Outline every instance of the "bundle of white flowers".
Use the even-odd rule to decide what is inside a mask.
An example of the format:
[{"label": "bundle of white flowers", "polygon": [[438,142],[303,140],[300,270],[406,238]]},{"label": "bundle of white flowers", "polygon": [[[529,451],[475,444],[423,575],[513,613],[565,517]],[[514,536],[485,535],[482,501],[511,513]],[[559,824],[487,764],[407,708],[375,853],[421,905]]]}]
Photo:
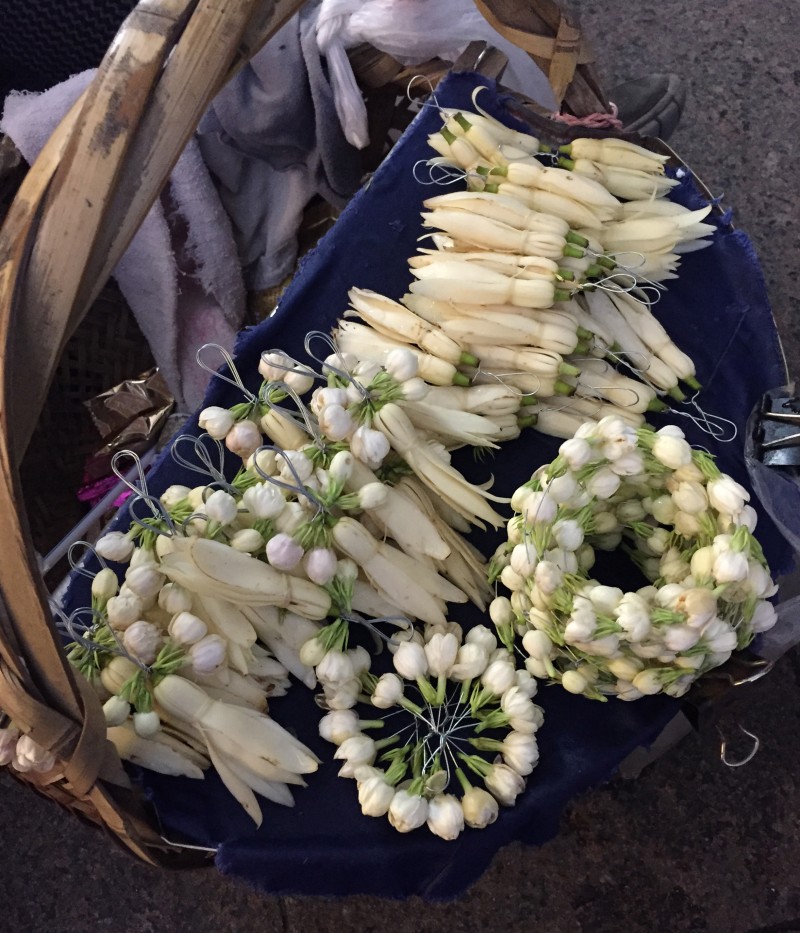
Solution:
[{"label": "bundle of white flowers", "polygon": [[[463,637],[459,626],[449,623],[395,636],[392,643],[394,670],[379,677],[363,672],[361,678],[364,696],[376,709],[392,711],[385,718],[360,719],[355,709],[329,711],[319,724],[320,735],[339,746],[333,757],[344,762],[338,774],[356,780],[361,809],[367,816],[384,817],[400,832],[409,832],[425,824],[432,833],[448,840],[456,839],[465,826],[481,829],[497,819],[499,805],[512,806],[539,758],[536,734],[543,721],[543,711],[531,701],[537,690],[536,681],[524,670],[517,670],[511,653],[498,645],[495,636],[485,626],[476,626]],[[383,729],[392,722],[393,734],[374,740],[365,730]],[[467,770],[484,784],[485,789],[471,784]],[[395,718],[395,712],[407,714],[400,724]],[[492,762],[476,752],[494,753]]]},{"label": "bundle of white flowers", "polygon": [[[492,560],[491,576],[512,591],[510,596],[497,596],[489,610],[505,642],[521,632],[529,672],[561,683],[566,690],[599,699],[613,694],[626,701],[661,692],[680,697],[702,673],[725,662],[734,649],[746,646],[758,632],[768,630],[777,620],[770,598],[777,590],[753,532],[757,520],[746,489],[720,471],[709,454],[691,447],[678,427],[634,428],[615,416],[595,422],[587,422],[573,438],[562,443],[557,459],[541,468],[511,498],[515,516],[507,523],[508,538]],[[590,577],[597,549],[625,549],[651,583],[627,593]]]},{"label": "bundle of white flowers", "polygon": [[0,766],[9,765],[19,772],[23,773],[32,772],[43,774],[53,771],[56,766],[56,759],[50,752],[40,746],[29,736],[22,733],[16,725],[11,723],[0,729]]}]

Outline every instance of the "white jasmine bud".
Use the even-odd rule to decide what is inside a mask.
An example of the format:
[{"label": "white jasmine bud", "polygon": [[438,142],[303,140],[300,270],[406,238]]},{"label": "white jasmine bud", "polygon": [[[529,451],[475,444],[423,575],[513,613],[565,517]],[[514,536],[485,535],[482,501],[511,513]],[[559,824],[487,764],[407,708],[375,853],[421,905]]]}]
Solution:
[{"label": "white jasmine bud", "polygon": [[743,552],[727,551],[718,554],[713,561],[712,574],[718,584],[729,583],[746,580],[749,570],[747,558]]},{"label": "white jasmine bud", "polygon": [[659,673],[651,669],[647,669],[642,671],[633,678],[632,683],[635,688],[645,695],[653,695],[660,692],[662,688],[662,684]]},{"label": "white jasmine bud", "polygon": [[426,822],[428,814],[428,803],[424,798],[414,795],[410,795],[407,790],[401,789],[396,791],[389,807],[388,814],[389,821],[396,830],[403,833],[409,832],[421,826]]},{"label": "white jasmine bud", "polygon": [[488,665],[481,676],[481,682],[485,688],[495,695],[500,696],[516,683],[516,672],[512,658],[505,652],[505,656],[492,661]]},{"label": "white jasmine bud", "polygon": [[[395,794],[395,788],[387,782],[384,774],[377,769],[371,769],[372,773],[363,780],[358,780],[358,799],[363,813],[368,816],[379,817],[386,815]],[[362,769],[358,769],[356,775],[357,780]]]},{"label": "white jasmine bud", "polygon": [[513,806],[517,797],[525,788],[525,780],[521,775],[506,764],[498,763],[492,766],[484,779],[485,786],[501,805],[508,806]]},{"label": "white jasmine bud", "polygon": [[316,667],[325,656],[327,650],[320,640],[315,636],[305,641],[301,647],[299,652],[299,656],[301,663],[309,667]]},{"label": "white jasmine bud", "polygon": [[746,489],[725,473],[721,477],[709,481],[707,488],[708,499],[712,506],[720,512],[734,515],[740,512],[750,497]]},{"label": "white jasmine bud", "polygon": [[498,646],[497,638],[491,630],[485,626],[481,625],[477,625],[470,629],[465,636],[465,643],[474,644],[479,645],[484,652],[488,655],[495,651]]},{"label": "white jasmine bud", "polygon": [[353,678],[352,680],[341,682],[343,683],[331,684],[327,683],[323,684],[325,702],[328,708],[332,710],[345,710],[350,709],[356,705],[361,688],[360,682],[358,678]]},{"label": "white jasmine bud", "polygon": [[444,634],[436,633],[425,644],[424,649],[430,674],[435,677],[447,677],[456,659],[459,646],[459,642],[456,636],[451,633]]},{"label": "white jasmine bud", "polygon": [[319,722],[319,733],[321,737],[330,742],[339,745],[346,739],[360,734],[359,720],[357,714],[350,709],[330,710]]},{"label": "white jasmine bud", "polygon": [[162,505],[168,510],[172,509],[180,502],[187,498],[190,491],[190,487],[183,485],[173,484],[164,491],[159,498]]},{"label": "white jasmine bud", "polygon": [[347,450],[343,450],[336,453],[331,460],[328,470],[330,478],[335,481],[341,483],[345,483],[350,477],[352,473],[354,465],[354,458],[351,452]]},{"label": "white jasmine bud", "polygon": [[149,665],[154,662],[163,642],[163,638],[161,632],[157,626],[144,620],[140,620],[135,622],[124,631],[123,644],[127,652],[137,658],[145,665]]},{"label": "white jasmine bud", "polygon": [[345,765],[339,772],[340,777],[354,777],[354,770],[363,765],[373,765],[377,752],[374,741],[369,736],[358,734],[345,739],[338,747],[333,756],[335,760],[345,760]]},{"label": "white jasmine bud", "polygon": [[308,551],[303,558],[303,565],[308,578],[318,585],[323,586],[331,582],[337,574],[337,558],[335,553],[332,549],[325,547],[316,547]]},{"label": "white jasmine bud", "polygon": [[591,476],[585,481],[585,487],[588,493],[595,498],[601,500],[607,500],[616,493],[619,488],[621,480],[619,476],[610,469],[610,467],[602,466],[593,472]]},{"label": "white jasmine bud", "polygon": [[370,428],[361,424],[353,433],[350,441],[351,451],[360,461],[372,469],[378,468],[388,454],[390,449],[389,441],[382,432]]},{"label": "white jasmine bud", "polygon": [[559,448],[559,453],[567,462],[570,469],[574,472],[578,471],[589,462],[592,456],[592,449],[590,444],[583,438],[574,437],[563,442]]},{"label": "white jasmine bud", "polygon": [[460,801],[455,796],[448,794],[437,794],[429,801],[428,808],[427,825],[430,831],[435,835],[446,840],[455,840],[463,830],[465,823],[464,815]]},{"label": "white jasmine bud", "polygon": [[124,579],[128,589],[144,600],[156,596],[165,582],[165,576],[157,570],[155,563],[129,568]]},{"label": "white jasmine bud", "polygon": [[238,505],[236,499],[226,491],[219,489],[211,493],[206,500],[204,506],[205,512],[209,519],[223,526],[230,524],[236,519],[238,512]]},{"label": "white jasmine bud", "polygon": [[372,482],[366,484],[359,489],[358,493],[359,501],[361,508],[367,511],[379,508],[387,503],[389,495],[389,490],[382,482]]},{"label": "white jasmine bud", "polygon": [[125,591],[109,599],[106,609],[110,625],[117,631],[123,631],[139,619],[144,611],[143,601],[135,594],[129,591]]},{"label": "white jasmine bud", "polygon": [[530,495],[525,499],[523,515],[529,524],[551,524],[556,518],[558,505],[554,499],[545,491],[531,491]]},{"label": "white jasmine bud", "polygon": [[390,351],[385,357],[384,366],[386,370],[393,378],[399,382],[404,382],[417,376],[418,372],[418,360],[416,355],[411,351],[405,348],[399,347]]},{"label": "white jasmine bud", "polygon": [[225,438],[225,446],[234,454],[245,460],[254,454],[263,442],[261,431],[258,425],[250,420],[246,419],[235,423]]},{"label": "white jasmine bud", "polygon": [[677,487],[672,493],[672,497],[678,510],[695,515],[705,511],[708,506],[708,498],[705,487],[701,482],[691,482],[687,481],[679,483]]},{"label": "white jasmine bud", "polygon": [[226,659],[226,641],[216,634],[208,634],[192,644],[189,650],[189,658],[195,672],[199,674],[211,674],[223,665]]},{"label": "white jasmine bud", "polygon": [[192,645],[204,638],[207,634],[207,626],[205,622],[189,611],[184,610],[177,613],[170,622],[168,628],[168,633],[171,639],[180,645]]},{"label": "white jasmine bud", "polygon": [[536,586],[543,595],[549,596],[556,592],[563,580],[563,574],[561,568],[554,562],[547,560],[542,560],[537,565],[534,572],[534,579]]},{"label": "white jasmine bud", "polygon": [[274,568],[283,571],[291,571],[299,564],[304,555],[303,548],[288,534],[281,532],[272,537],[266,544],[266,553],[268,561]]},{"label": "white jasmine bud", "polygon": [[497,802],[493,796],[481,788],[471,787],[464,793],[461,802],[465,824],[472,828],[482,829],[494,822],[497,818],[499,811]]},{"label": "white jasmine bud", "polygon": [[299,395],[303,395],[309,391],[314,384],[315,378],[313,371],[301,363],[283,375],[283,382],[292,389]]},{"label": "white jasmine bud", "polygon": [[33,771],[39,773],[45,773],[50,771],[54,768],[56,763],[54,755],[38,744],[29,735],[20,735],[16,743],[15,752],[15,758],[12,763],[15,769],[21,772]]},{"label": "white jasmine bud", "polygon": [[777,613],[774,606],[769,602],[765,600],[759,600],[756,604],[751,622],[751,628],[753,632],[757,633],[766,631],[772,628],[777,622]]},{"label": "white jasmine bud", "polygon": [[659,430],[656,434],[652,449],[653,456],[666,467],[675,470],[692,462],[692,451],[690,445],[686,441],[682,431],[674,426],[670,426]]},{"label": "white jasmine bud", "polygon": [[161,728],[161,723],[159,715],[154,711],[146,712],[134,712],[133,719],[134,732],[142,738],[151,738],[159,732]]},{"label": "white jasmine bud", "polygon": [[216,406],[212,406],[201,410],[198,420],[199,427],[213,438],[220,440],[224,440],[234,426],[235,420],[232,414],[228,409]]},{"label": "white jasmine bud", "polygon": [[416,642],[412,641],[407,641],[398,645],[393,657],[393,664],[400,676],[408,680],[415,680],[420,677],[426,676],[428,672],[428,662],[424,647]]},{"label": "white jasmine bud", "polygon": [[397,674],[391,673],[386,673],[379,678],[375,686],[371,699],[372,704],[381,709],[387,709],[398,704],[404,694],[404,686],[403,681]]},{"label": "white jasmine bud", "polygon": [[113,695],[103,705],[103,710],[105,721],[108,726],[116,726],[120,725],[126,721],[130,712],[130,704],[119,696]]},{"label": "white jasmine bud", "polygon": [[489,659],[489,655],[481,644],[467,642],[458,649],[456,660],[450,671],[450,679],[461,682],[479,677],[485,670]]},{"label": "white jasmine bud", "polygon": [[117,594],[119,586],[117,577],[113,570],[109,568],[102,568],[94,577],[92,581],[91,592],[93,598],[100,601],[105,602]]},{"label": "white jasmine bud", "polygon": [[534,734],[513,731],[508,733],[502,743],[502,755],[506,764],[523,777],[530,774],[539,760],[538,744]]},{"label": "white jasmine bud", "polygon": [[355,674],[352,659],[344,652],[336,650],[329,650],[317,665],[316,670],[317,676],[320,682],[331,685],[336,685],[351,681]]},{"label": "white jasmine bud", "polygon": [[242,528],[235,533],[228,542],[230,547],[239,552],[253,554],[261,550],[265,543],[263,536],[256,530],[252,528]]},{"label": "white jasmine bud", "polygon": [[244,491],[242,503],[249,513],[259,519],[273,519],[282,513],[287,503],[278,488],[271,483],[258,483]]},{"label": "white jasmine bud", "polygon": [[105,534],[99,538],[95,545],[95,549],[100,556],[107,560],[118,562],[125,562],[129,561],[133,553],[135,545],[123,532],[113,531]]},{"label": "white jasmine bud", "polygon": [[191,609],[192,601],[191,595],[185,588],[178,584],[173,582],[168,582],[161,589],[158,594],[158,605],[168,613],[174,615]]},{"label": "white jasmine bud", "polygon": [[567,472],[559,476],[554,478],[546,482],[546,490],[549,496],[557,503],[561,504],[566,503],[575,495],[578,490],[577,480],[572,472]]},{"label": "white jasmine bud", "polygon": [[423,379],[417,377],[402,381],[401,387],[403,394],[403,398],[408,401],[421,401],[426,397],[429,391],[429,386]]},{"label": "white jasmine bud", "polygon": [[576,670],[569,670],[563,673],[561,681],[562,687],[569,692],[575,694],[583,694],[589,685],[587,680],[581,673]]}]

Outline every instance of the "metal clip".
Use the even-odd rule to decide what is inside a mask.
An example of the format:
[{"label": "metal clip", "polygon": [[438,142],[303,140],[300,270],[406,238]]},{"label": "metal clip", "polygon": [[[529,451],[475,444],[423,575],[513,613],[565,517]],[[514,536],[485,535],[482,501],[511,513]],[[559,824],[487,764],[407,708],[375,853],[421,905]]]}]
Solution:
[{"label": "metal clip", "polygon": [[754,438],[759,458],[768,466],[800,468],[800,396],[773,396],[768,393],[762,397],[760,416],[757,421]]},{"label": "metal clip", "polygon": [[737,721],[736,725],[741,732],[753,740],[753,744],[751,749],[745,757],[736,761],[731,760],[727,755],[727,740],[721,728],[717,725],[717,731],[720,738],[720,746],[719,757],[723,764],[730,768],[738,768],[750,762],[754,757],[758,751],[760,746],[760,740],[757,735],[748,730]]}]

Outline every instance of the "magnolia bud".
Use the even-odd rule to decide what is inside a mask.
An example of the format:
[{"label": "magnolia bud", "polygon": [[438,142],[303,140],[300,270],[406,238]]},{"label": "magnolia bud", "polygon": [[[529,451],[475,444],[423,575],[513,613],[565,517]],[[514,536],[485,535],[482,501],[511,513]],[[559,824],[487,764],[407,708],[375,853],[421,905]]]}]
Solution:
[{"label": "magnolia bud", "polygon": [[304,550],[290,535],[282,532],[273,536],[266,544],[266,553],[269,563],[278,570],[291,571],[297,566],[304,555]]},{"label": "magnolia bud", "polygon": [[134,593],[127,591],[109,599],[106,609],[110,625],[117,631],[123,631],[139,619],[144,611],[143,601]]},{"label": "magnolia bud", "polygon": [[167,583],[160,590],[158,596],[158,605],[168,613],[172,615],[186,611],[190,609],[192,604],[192,598],[190,593],[183,587],[176,583]]},{"label": "magnolia bud", "polygon": [[187,486],[174,484],[170,486],[163,492],[159,498],[163,506],[168,510],[173,508],[187,497],[191,489]]},{"label": "magnolia bud", "polygon": [[381,507],[387,502],[389,495],[389,490],[382,482],[372,482],[366,484],[359,489],[358,493],[359,501],[361,508],[367,511]]},{"label": "magnolia bud", "polygon": [[303,564],[306,574],[311,581],[323,587],[332,581],[336,575],[337,569],[337,558],[335,553],[332,549],[324,547],[316,547],[307,552],[303,559]]},{"label": "magnolia bud", "polygon": [[159,732],[161,727],[161,723],[159,715],[153,710],[148,712],[135,712],[133,716],[133,723],[135,732],[142,738],[151,738]]},{"label": "magnolia bud", "polygon": [[252,515],[259,519],[273,519],[282,513],[286,505],[286,501],[277,487],[271,483],[265,482],[250,487],[243,493],[242,504]]},{"label": "magnolia bud", "polygon": [[127,720],[130,712],[130,706],[129,702],[116,695],[112,695],[103,705],[103,710],[105,721],[108,726],[119,726]]},{"label": "magnolia bud", "polygon": [[389,452],[390,446],[388,439],[382,432],[361,425],[354,431],[350,441],[352,453],[363,463],[373,469],[379,467]]}]

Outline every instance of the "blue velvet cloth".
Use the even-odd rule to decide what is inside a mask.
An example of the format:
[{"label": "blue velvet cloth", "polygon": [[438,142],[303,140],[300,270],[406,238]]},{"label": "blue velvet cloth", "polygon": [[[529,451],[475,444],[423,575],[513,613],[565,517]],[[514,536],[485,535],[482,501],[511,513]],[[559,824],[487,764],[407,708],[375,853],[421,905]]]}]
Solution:
[{"label": "blue velvet cloth", "polygon": [[[482,832],[467,830],[452,844],[437,839],[424,829],[400,836],[385,820],[361,817],[353,781],[338,778],[331,747],[317,736],[318,710],[309,691],[296,685],[288,696],[272,703],[271,712],[319,754],[324,762],[307,789],[296,792],[294,810],[263,802],[264,824],[258,831],[211,771],[204,782],[171,779],[145,772],[140,777],[167,831],[218,849],[218,867],[269,892],[308,895],[368,894],[397,897],[416,894],[435,899],[458,895],[481,874],[499,847],[515,839],[540,844],[555,834],[562,807],[574,796],[611,777],[620,761],[635,747],[649,744],[680,708],[680,702],[664,697],[602,704],[575,697],[558,688],[542,688],[539,698],[547,719],[539,735],[541,759],[516,807],[502,812],[497,822]],[[785,382],[785,370],[759,267],[751,243],[724,218],[718,221],[713,247],[684,257],[680,278],[672,283],[657,307],[658,315],[679,344],[696,360],[704,410],[732,419],[740,433],[736,441],[719,445],[685,418],[671,415],[656,420],[681,424],[691,441],[717,453],[722,468],[747,485],[741,435],[751,409],[765,390]],[[306,259],[272,319],[242,334],[236,352],[237,365],[246,379],[255,374],[260,352],[279,347],[302,359],[304,334],[311,329],[327,330],[347,307],[347,290],[355,285],[398,298],[410,282],[406,259],[416,251],[422,199],[436,189],[425,188],[412,177],[414,164],[431,156],[425,138],[442,124],[434,108],[426,107],[367,186],[353,200],[332,230]],[[501,457],[480,463],[465,454],[455,461],[473,480],[495,477],[495,491],[508,495],[540,464],[553,458],[559,442],[527,430],[522,438],[504,446]],[[452,74],[436,91],[441,106],[469,108],[471,91],[486,79]],[[759,537],[776,572],[790,565],[789,549],[766,515],[760,516]],[[175,481],[193,483],[169,459],[161,458],[148,483],[156,494]],[[611,560],[603,563],[604,580],[638,587],[634,570]],[[228,406],[241,400],[234,389],[215,379],[205,403]],[[688,205],[702,202],[687,174],[674,196]],[[484,94],[480,104],[509,122],[500,97],[493,90]],[[478,611],[458,606],[452,617],[469,626],[480,620]],[[496,546],[496,534],[474,538],[487,555]],[[78,599],[77,583],[69,601]]]}]

